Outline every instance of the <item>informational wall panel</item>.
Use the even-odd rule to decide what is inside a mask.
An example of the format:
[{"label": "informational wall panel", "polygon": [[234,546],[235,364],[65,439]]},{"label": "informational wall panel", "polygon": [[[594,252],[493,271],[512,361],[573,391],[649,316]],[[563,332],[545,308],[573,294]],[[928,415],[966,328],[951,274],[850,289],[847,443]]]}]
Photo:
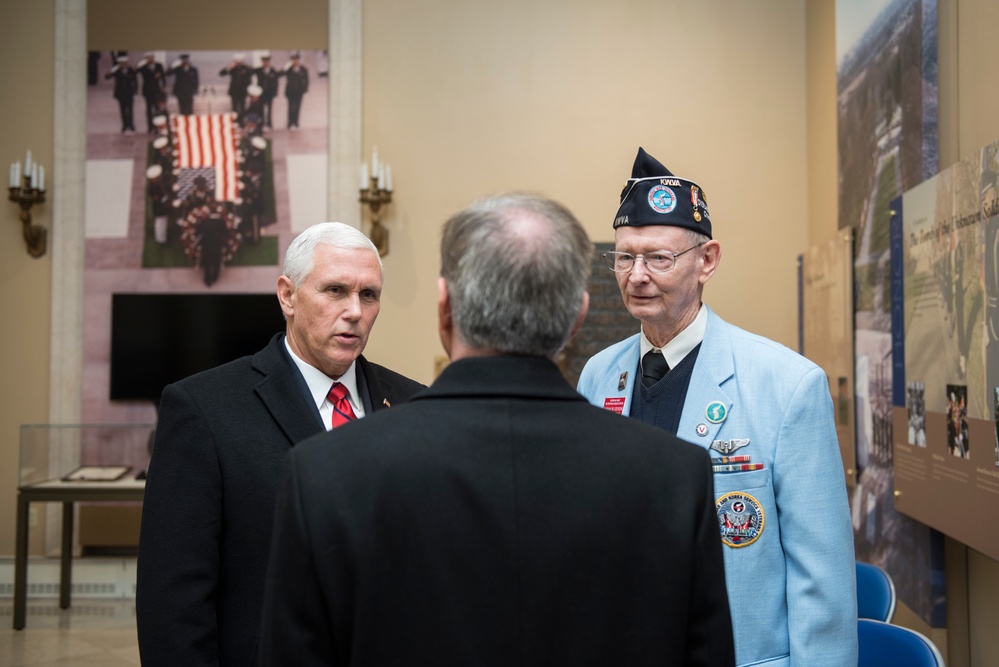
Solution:
[{"label": "informational wall panel", "polygon": [[905,408],[897,407],[894,415],[895,508],[995,559],[999,559],[999,533],[981,522],[979,509],[999,502],[999,431],[996,426],[999,397],[999,203],[996,198],[998,141],[983,148],[978,155],[959,163],[904,194],[901,256],[892,259],[902,263],[904,299]]},{"label": "informational wall panel", "polygon": [[804,256],[802,262],[803,354],[824,369],[828,379],[833,402],[838,439],[848,488],[853,488],[856,480],[853,362],[853,280],[852,231],[844,228],[829,242],[812,247]]}]

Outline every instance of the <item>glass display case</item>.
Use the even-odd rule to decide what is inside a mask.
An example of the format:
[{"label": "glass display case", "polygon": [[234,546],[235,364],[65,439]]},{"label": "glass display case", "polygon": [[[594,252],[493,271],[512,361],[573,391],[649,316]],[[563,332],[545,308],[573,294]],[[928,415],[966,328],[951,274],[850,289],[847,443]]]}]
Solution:
[{"label": "glass display case", "polygon": [[31,503],[62,503],[60,550],[60,607],[65,609],[70,607],[71,572],[75,504],[81,502],[122,502],[135,503],[143,500],[145,472],[151,451],[154,426],[146,424],[108,425],[91,424],[76,425],[30,424],[21,426],[19,449],[19,480],[17,497],[13,626],[16,631],[25,627],[30,509]]},{"label": "glass display case", "polygon": [[19,488],[41,485],[50,486],[73,482],[86,482],[99,483],[142,479],[148,463],[155,426],[150,424],[88,424],[74,425],[52,424],[27,424],[20,427]]}]

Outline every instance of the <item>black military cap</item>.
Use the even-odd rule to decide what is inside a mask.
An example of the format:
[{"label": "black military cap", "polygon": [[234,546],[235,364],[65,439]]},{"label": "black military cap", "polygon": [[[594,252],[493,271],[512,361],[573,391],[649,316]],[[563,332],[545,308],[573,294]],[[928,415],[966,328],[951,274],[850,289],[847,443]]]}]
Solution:
[{"label": "black military cap", "polygon": [[711,225],[707,204],[703,190],[693,181],[675,176],[663,165],[640,147],[633,166],[632,176],[626,183],[621,195],[620,205],[612,227],[657,225],[676,226],[695,231],[712,238]]}]

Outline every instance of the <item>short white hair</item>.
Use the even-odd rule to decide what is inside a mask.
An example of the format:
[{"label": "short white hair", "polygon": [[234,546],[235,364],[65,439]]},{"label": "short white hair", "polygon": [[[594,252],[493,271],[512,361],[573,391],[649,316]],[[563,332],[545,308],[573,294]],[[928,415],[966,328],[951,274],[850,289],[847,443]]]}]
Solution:
[{"label": "short white hair", "polygon": [[376,246],[359,230],[349,225],[339,222],[323,222],[309,227],[296,237],[289,246],[286,252],[283,273],[297,288],[313,269],[316,246],[325,244],[342,249],[366,249],[371,251],[378,260],[380,272],[384,269]]}]

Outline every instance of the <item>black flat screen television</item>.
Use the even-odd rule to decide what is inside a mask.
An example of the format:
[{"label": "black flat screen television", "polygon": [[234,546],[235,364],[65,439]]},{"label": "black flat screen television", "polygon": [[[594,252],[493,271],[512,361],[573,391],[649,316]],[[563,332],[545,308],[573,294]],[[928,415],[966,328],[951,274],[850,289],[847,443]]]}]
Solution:
[{"label": "black flat screen television", "polygon": [[258,351],[264,347],[275,333],[284,331],[285,323],[276,295],[272,292],[267,294],[155,294],[121,293],[112,295],[112,311],[110,373],[110,400],[152,400],[158,402],[162,391],[166,385],[198,372]]}]

